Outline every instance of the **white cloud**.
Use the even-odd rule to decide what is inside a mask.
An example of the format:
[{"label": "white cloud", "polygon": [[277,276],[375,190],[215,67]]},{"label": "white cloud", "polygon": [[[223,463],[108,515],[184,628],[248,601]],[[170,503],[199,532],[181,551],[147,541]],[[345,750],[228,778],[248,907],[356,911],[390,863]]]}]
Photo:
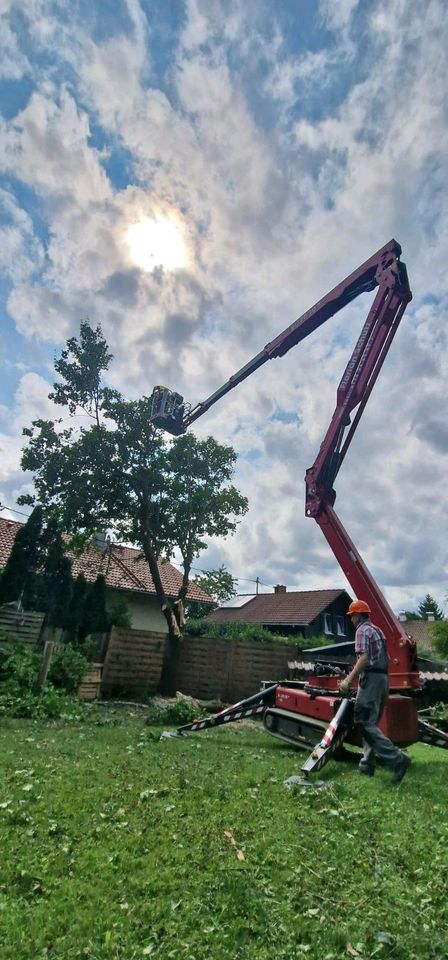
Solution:
[{"label": "white cloud", "polygon": [[88,116],[76,103],[67,90],[62,89],[58,101],[47,95],[33,93],[26,107],[11,121],[3,122],[2,148],[0,158],[2,168],[30,185],[54,204],[51,212],[56,219],[64,205],[76,206],[78,215],[90,204],[104,202],[111,197],[110,185],[99,161],[98,152],[88,144],[90,133]]},{"label": "white cloud", "polygon": [[21,52],[17,40],[5,16],[0,16],[0,50],[3,52],[0,60],[0,77],[9,80],[18,80],[31,70],[30,65],[26,57]]},{"label": "white cloud", "polygon": [[[45,254],[28,215],[14,205],[7,263],[14,282],[7,305],[20,333],[59,343],[77,328],[81,316],[100,321],[116,357],[112,373],[115,384],[131,395],[150,391],[154,382],[170,382],[193,402],[204,398],[275,335],[393,235],[402,242],[416,301],[409,307],[338,481],[338,506],[347,527],[396,606],[408,605],[425,590],[442,596],[448,577],[442,536],[446,498],[446,273],[448,193],[444,172],[448,145],[444,61],[448,30],[445,4],[431,0],[422,9],[378,0],[367,7],[353,0],[319,4],[319,15],[333,42],[292,56],[277,11],[266,31],[266,4],[188,1],[175,55],[161,83],[147,47],[156,28],[136,0],[128,1],[131,25],[96,43],[74,14],[69,29],[47,4],[29,27],[41,52],[58,40],[59,61],[70,66],[70,84],[61,85],[54,71],[37,71],[38,89],[17,117],[3,125],[3,169],[37,191],[48,230]],[[267,581],[306,587],[339,585],[344,580],[316,525],[303,517],[304,472],[314,459],[332,412],[336,388],[370,302],[365,296],[281,360],[272,361],[197,423],[197,430],[234,444],[240,453],[238,481],[251,500],[250,513],[219,554],[239,574],[249,571]],[[179,216],[189,249],[188,271],[146,273],[135,268],[125,244],[126,229],[136,218],[156,215]],[[108,152],[126,149],[135,183],[115,188],[106,174]],[[300,112],[311,89],[322,98],[321,120]],[[325,108],[328,88],[345,71],[339,105]],[[276,409],[298,411],[298,425],[270,419]],[[46,406],[38,384],[26,381],[34,409]],[[7,459],[16,485],[17,448],[9,437]],[[91,133],[100,123],[108,150],[95,147]],[[267,104],[268,123],[253,103],[254,93]],[[27,412],[18,393],[19,419]]]},{"label": "white cloud", "polygon": [[0,227],[0,269],[15,283],[20,283],[30,278],[43,267],[44,260],[44,252],[42,244],[34,234],[34,227],[31,218],[17,203],[13,194],[0,188],[0,211],[3,215],[4,225]]},{"label": "white cloud", "polygon": [[25,443],[22,433],[22,428],[31,424],[32,420],[39,417],[50,418],[54,417],[55,407],[48,399],[50,384],[37,374],[31,372],[25,374],[21,377],[10,408],[8,419],[2,417],[4,431],[0,433],[0,502],[10,507],[14,507],[17,498],[20,494],[31,492],[32,475],[28,473],[23,473],[20,467],[20,461],[21,451]]}]

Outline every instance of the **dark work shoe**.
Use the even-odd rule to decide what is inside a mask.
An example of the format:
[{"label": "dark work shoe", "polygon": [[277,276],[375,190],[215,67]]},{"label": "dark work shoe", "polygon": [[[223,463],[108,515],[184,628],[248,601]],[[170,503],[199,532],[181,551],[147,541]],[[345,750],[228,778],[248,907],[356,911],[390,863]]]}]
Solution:
[{"label": "dark work shoe", "polygon": [[411,758],[404,754],[403,753],[403,757],[400,761],[395,770],[393,774],[392,781],[395,784],[399,784],[402,780],[411,764]]},{"label": "dark work shoe", "polygon": [[360,774],[365,775],[371,777],[373,777],[375,773],[375,768],[371,766],[361,766],[361,764],[358,768]]}]

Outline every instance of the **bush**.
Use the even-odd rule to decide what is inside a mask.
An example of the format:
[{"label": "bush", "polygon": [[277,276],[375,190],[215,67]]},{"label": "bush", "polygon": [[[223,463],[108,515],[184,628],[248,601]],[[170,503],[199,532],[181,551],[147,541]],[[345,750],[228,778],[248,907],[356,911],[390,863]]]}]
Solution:
[{"label": "bush", "polygon": [[200,718],[205,715],[204,711],[194,699],[178,694],[175,702],[167,703],[156,699],[150,704],[146,719],[147,725],[171,725],[182,726]]},{"label": "bush", "polygon": [[0,692],[0,717],[24,718],[37,720],[44,719],[57,719],[61,718],[73,720],[84,720],[84,709],[82,703],[62,694],[49,685],[42,694],[37,695],[29,691],[20,696],[15,696],[11,694]]},{"label": "bush", "polygon": [[432,622],[430,631],[432,643],[438,653],[444,657],[448,657],[448,620],[439,620]]},{"label": "bush", "polygon": [[217,639],[222,639],[230,641],[256,642],[270,644],[283,644],[291,642],[295,644],[297,637],[292,638],[276,635],[267,629],[257,624],[247,624],[243,622],[237,621],[230,623],[221,623],[209,621],[202,619],[188,619],[185,630],[188,635],[195,636],[204,636]]},{"label": "bush", "polygon": [[323,635],[309,638],[305,638],[299,634],[287,635],[279,635],[258,624],[249,624],[239,621],[235,621],[231,623],[221,623],[199,619],[188,619],[185,630],[186,634],[192,636],[205,636],[214,639],[221,639],[229,641],[255,642],[268,645],[288,645],[295,646],[298,651],[309,647],[322,646],[329,644],[329,638]]},{"label": "bush", "polygon": [[306,638],[302,637],[294,638],[297,640],[297,644],[298,650],[312,649],[317,647],[321,647],[335,644],[335,641],[328,637],[327,635],[322,634],[320,635]]},{"label": "bush", "polygon": [[59,690],[50,681],[41,693],[35,692],[43,655],[33,647],[14,644],[0,653],[0,716],[19,717],[37,719],[52,719],[64,716],[79,719],[83,713],[83,708],[79,703],[65,694],[79,686],[79,677],[84,675],[87,660],[73,648],[66,648],[59,654],[55,654],[51,666],[54,671],[54,682],[58,684]]},{"label": "bush", "polygon": [[87,671],[88,662],[86,658],[80,650],[72,645],[67,645],[54,654],[51,661],[48,679],[58,690],[62,690],[68,693],[72,693],[77,690],[83,677]]},{"label": "bush", "polygon": [[41,655],[32,647],[14,644],[14,646],[6,648],[0,658],[0,693],[18,697],[33,690],[37,682],[41,660]]}]

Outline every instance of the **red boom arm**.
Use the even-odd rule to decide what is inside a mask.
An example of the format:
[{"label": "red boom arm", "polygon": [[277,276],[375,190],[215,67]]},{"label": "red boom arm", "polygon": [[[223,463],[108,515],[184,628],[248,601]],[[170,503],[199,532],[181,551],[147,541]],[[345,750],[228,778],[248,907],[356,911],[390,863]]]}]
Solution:
[{"label": "red boom arm", "polygon": [[[365,324],[338,388],[336,409],[314,465],[306,472],[306,514],[316,520],[357,597],[366,600],[371,607],[375,623],[382,629],[386,637],[390,662],[390,680],[392,690],[420,686],[417,669],[415,645],[411,643],[349,537],[333,508],[336,495],[333,484],[406,307],[412,296],[404,267],[397,259],[384,269],[379,269],[377,276],[379,288]],[[351,426],[344,443],[344,432]],[[351,413],[357,411],[351,424]]]},{"label": "red boom arm", "polygon": [[416,664],[415,645],[411,642],[396,618],[333,509],[336,495],[333,484],[406,307],[412,297],[404,264],[400,262],[401,246],[393,239],[272,341],[213,394],[186,413],[182,398],[163,387],[155,388],[153,396],[153,422],[175,434],[181,434],[216,402],[271,358],[282,356],[360,294],[378,288],[374,302],[338,389],[336,409],[314,465],[306,472],[306,515],[316,519],[356,596],[370,603],[374,619],[384,632],[391,661],[390,676],[393,690],[420,686]]}]

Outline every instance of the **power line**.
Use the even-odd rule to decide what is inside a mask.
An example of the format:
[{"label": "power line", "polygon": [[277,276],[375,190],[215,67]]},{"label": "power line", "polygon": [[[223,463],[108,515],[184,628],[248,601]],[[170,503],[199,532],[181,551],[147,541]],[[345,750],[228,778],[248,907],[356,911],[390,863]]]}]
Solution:
[{"label": "power line", "polygon": [[[258,577],[254,579],[237,576],[232,576],[232,580],[236,582],[245,582],[254,583],[258,585],[267,587],[271,589],[274,589],[273,585],[266,583],[262,581]],[[212,571],[192,566],[191,569],[192,570],[205,574],[212,572]],[[173,561],[176,566],[180,567],[182,565]]]}]

